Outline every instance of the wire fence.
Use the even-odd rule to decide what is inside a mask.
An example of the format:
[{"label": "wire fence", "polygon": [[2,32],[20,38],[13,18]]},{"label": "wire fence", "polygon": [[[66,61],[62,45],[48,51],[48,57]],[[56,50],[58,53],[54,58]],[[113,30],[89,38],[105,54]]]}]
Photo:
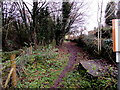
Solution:
[{"label": "wire fence", "polygon": [[[10,80],[11,78],[12,82],[12,86],[15,87],[16,87],[17,83],[17,73],[15,72],[19,72],[20,73],[19,69],[21,68],[23,71],[24,72],[25,72],[24,67],[25,63],[29,60],[29,57],[27,56],[32,55],[32,46],[23,51],[13,52],[7,52],[3,53],[9,55],[9,59],[5,60],[4,60],[2,56],[1,60],[2,58],[2,62],[0,64],[0,73],[1,77],[2,77],[0,81],[2,81],[0,83],[4,89],[5,88],[7,87]],[[4,76],[3,74],[4,72]]]}]

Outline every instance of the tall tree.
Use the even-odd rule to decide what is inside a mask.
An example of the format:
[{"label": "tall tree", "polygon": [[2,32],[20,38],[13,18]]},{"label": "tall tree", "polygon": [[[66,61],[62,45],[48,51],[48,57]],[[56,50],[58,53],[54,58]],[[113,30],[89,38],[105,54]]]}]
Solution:
[{"label": "tall tree", "polygon": [[86,15],[85,13],[87,9],[85,6],[86,6],[86,3],[82,2],[84,1],[78,2],[73,2],[75,1],[71,2],[62,2],[61,12],[60,15],[57,15],[57,19],[56,21],[58,26],[55,26],[60,28],[56,29],[56,39],[57,43],[55,44],[59,45],[62,44],[63,41],[66,34],[71,30],[77,27],[78,27],[78,28],[84,24],[85,19]]},{"label": "tall tree", "polygon": [[[72,5],[68,2],[64,2],[63,0],[62,5],[62,10],[61,8],[62,14],[62,16],[61,14],[58,18],[57,16],[57,20],[55,21],[57,21],[56,28],[55,37],[56,41],[56,45],[58,45],[62,44],[63,41],[66,33],[66,27],[68,23],[69,18],[71,11],[71,7]],[[69,31],[69,30],[68,29],[68,31]]]},{"label": "tall tree", "polygon": [[103,12],[103,0],[102,1],[98,3],[98,10],[97,15],[98,29],[98,51],[99,55],[101,51],[101,45],[102,31],[102,20],[103,16],[102,18]]},{"label": "tall tree", "polygon": [[115,19],[116,18],[115,13],[115,8],[116,10],[115,6],[115,2],[113,1],[110,2],[109,1],[106,7],[105,14],[105,23],[110,26],[112,26],[112,19]]},{"label": "tall tree", "polygon": [[37,46],[37,37],[36,28],[37,22],[38,8],[38,0],[34,1],[36,2],[33,1],[33,8],[32,21],[33,19],[32,26],[32,31],[33,29],[32,34],[33,40],[35,48],[36,50]]},{"label": "tall tree", "polygon": [[[30,46],[32,43],[36,48],[38,44],[43,44],[45,45],[51,43],[53,40],[54,38],[56,41],[56,45],[58,45],[62,44],[65,34],[69,32],[71,28],[77,27],[75,25],[83,25],[82,24],[82,22],[84,22],[83,18],[85,15],[83,14],[85,10],[82,9],[84,5],[83,2],[80,2],[78,6],[77,4],[79,3],[71,2],[59,2],[62,4],[58,4],[54,3],[54,6],[58,7],[55,9],[49,9],[52,8],[48,6],[52,3],[42,2],[37,2],[39,1],[33,2],[32,6],[32,10],[31,11],[27,3],[22,0],[18,2],[13,2],[13,3],[9,5],[5,3],[4,3],[3,7],[6,7],[2,9],[3,11],[3,20],[2,20],[4,24],[4,36],[3,34],[4,39],[2,40],[8,40],[17,43],[17,45],[18,45],[22,45],[20,47],[27,45],[23,43],[27,42],[28,46]],[[11,46],[17,46],[15,45],[13,45]],[[57,6],[60,5],[60,7]],[[73,24],[74,24],[74,26],[72,26]],[[7,46],[5,47],[10,47],[8,46]],[[13,34],[11,33],[14,32]]]},{"label": "tall tree", "polygon": [[53,20],[52,20],[50,15],[49,14],[48,7],[44,8],[42,8],[41,11],[38,16],[38,22],[37,20],[38,24],[37,22],[38,27],[37,32],[37,37],[39,40],[38,39],[39,43],[40,44],[45,44],[43,45],[51,43],[54,37],[54,24]]}]

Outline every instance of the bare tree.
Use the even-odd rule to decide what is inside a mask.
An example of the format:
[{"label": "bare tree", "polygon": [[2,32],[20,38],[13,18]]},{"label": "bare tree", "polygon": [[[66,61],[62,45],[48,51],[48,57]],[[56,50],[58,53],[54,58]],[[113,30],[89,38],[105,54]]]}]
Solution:
[{"label": "bare tree", "polygon": [[[37,22],[38,24],[37,19],[39,12],[43,9],[41,8],[45,8],[47,5],[46,1],[42,2],[38,2],[38,0],[36,0],[34,3],[34,0],[33,0],[32,9],[33,7],[32,11],[30,10],[27,3],[22,0],[21,2],[17,3],[16,3],[20,13],[21,13],[21,16],[24,22],[25,22],[26,28],[28,25],[26,24],[30,24],[30,28],[28,27],[29,30],[31,34],[31,42],[32,40],[36,49],[37,47],[37,41],[38,43],[37,36]],[[28,16],[27,16],[25,11],[29,12],[28,13]]]},{"label": "bare tree", "polygon": [[100,53],[101,49],[101,36],[102,38],[101,34],[102,36],[102,30],[101,32],[102,27],[102,23],[101,25],[102,21],[103,16],[102,18],[103,15],[103,0],[102,1],[102,2],[99,2],[98,5],[97,20],[98,24],[98,53]]},{"label": "bare tree", "polygon": [[[102,45],[101,46],[102,42],[101,44],[102,39],[101,41],[102,37],[102,30],[103,28],[102,21],[104,17],[103,16],[103,3],[104,5],[103,0],[102,1],[98,3],[98,10],[97,15],[98,29],[98,53],[102,52],[101,51],[101,47]],[[115,12],[116,8],[115,7],[115,3],[111,4],[110,3],[109,7],[106,8],[109,10],[105,11],[105,19],[107,19],[112,16]],[[109,3],[108,2],[108,4],[109,4]]]},{"label": "bare tree", "polygon": [[[52,2],[52,3],[44,1],[45,2],[38,2],[38,0],[37,0],[31,4],[23,1],[24,0],[19,0],[19,2],[13,2],[10,6],[9,4],[10,9],[8,9],[8,5],[4,3],[5,4],[4,7],[5,7],[3,11],[4,11],[3,15],[4,15],[3,21],[4,25],[7,25],[4,28],[10,28],[7,26],[11,26],[12,25],[8,25],[11,22],[16,30],[15,32],[19,33],[13,38],[16,39],[16,37],[20,39],[19,42],[24,42],[23,37],[24,36],[20,36],[20,30],[21,26],[25,28],[24,29],[25,32],[22,33],[24,33],[26,32],[27,39],[25,38],[26,41],[29,45],[29,47],[32,42],[36,49],[38,44],[39,43],[38,36],[38,32],[41,33],[40,30],[43,31],[40,28],[42,27],[41,21],[40,19],[44,17],[46,20],[50,19],[48,20],[53,23],[52,24],[51,26],[54,26],[53,30],[50,29],[51,28],[50,26],[49,31],[51,30],[52,32],[54,31],[53,37],[54,37],[59,44],[63,42],[66,33],[67,33],[72,29],[82,26],[84,23],[86,15],[85,14],[86,9],[85,8],[86,4],[83,1],[79,2],[73,2],[75,1],[69,2]],[[6,40],[8,37],[8,29],[5,29],[6,31],[4,36]],[[48,38],[46,32],[44,32],[45,35],[39,34],[46,38]],[[44,31],[48,31],[47,28],[44,28],[43,32]],[[28,5],[32,6],[32,9],[30,9]],[[46,17],[45,18],[45,13],[49,15]],[[43,17],[41,17],[41,14],[43,14]],[[52,7],[49,6],[51,5]],[[52,20],[51,18],[52,16]],[[23,30],[22,28],[21,30]],[[56,38],[57,36],[57,39]],[[45,39],[44,40],[45,42]]]},{"label": "bare tree", "polygon": [[[2,10],[0,10],[0,55],[1,57],[2,51]],[[2,58],[0,57],[0,90],[2,87]],[[2,8],[2,2],[0,2],[0,8]]]},{"label": "bare tree", "polygon": [[[51,7],[53,11],[58,11],[53,13],[52,12],[53,19],[54,17],[55,22],[57,22],[58,18],[61,23],[59,26],[62,25],[61,28],[60,32],[62,32],[62,36],[60,40],[62,40],[63,42],[66,33],[67,33],[72,29],[76,28],[77,27],[78,28],[82,26],[85,22],[86,12],[86,7],[87,9],[86,4],[84,1],[75,2],[74,0],[71,2],[69,2],[70,8],[70,10],[69,14],[67,18],[63,20],[64,16],[63,18],[62,12],[63,14],[62,9],[62,5],[61,7],[62,3],[60,2],[55,3],[54,1],[51,6],[53,7]],[[54,7],[57,6],[59,7]],[[56,35],[59,36],[61,35]],[[56,4],[58,5],[55,5]],[[63,23],[65,24],[62,24]]]}]

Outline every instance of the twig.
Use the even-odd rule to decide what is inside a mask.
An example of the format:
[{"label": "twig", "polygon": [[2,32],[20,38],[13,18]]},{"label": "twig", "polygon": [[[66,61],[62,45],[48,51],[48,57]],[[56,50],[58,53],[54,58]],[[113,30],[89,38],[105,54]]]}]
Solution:
[{"label": "twig", "polygon": [[25,71],[24,67],[23,66],[22,69],[26,76],[27,75],[29,74]]},{"label": "twig", "polygon": [[11,68],[10,73],[9,72],[8,77],[5,83],[5,88],[6,88],[8,83],[10,79],[10,77],[14,69],[15,68]]}]

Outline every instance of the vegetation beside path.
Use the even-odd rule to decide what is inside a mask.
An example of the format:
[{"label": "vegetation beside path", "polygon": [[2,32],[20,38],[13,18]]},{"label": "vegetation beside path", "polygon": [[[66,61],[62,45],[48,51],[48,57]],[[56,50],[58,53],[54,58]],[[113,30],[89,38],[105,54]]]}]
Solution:
[{"label": "vegetation beside path", "polygon": [[[74,62],[74,66],[69,60],[73,60],[74,61],[73,59],[70,59],[71,55],[77,54],[77,60],[74,57],[75,61],[81,60],[80,58],[83,57],[84,60],[83,53],[85,54],[82,50],[78,50],[78,47],[74,46],[73,48],[74,44],[67,43],[64,47],[64,45],[58,49],[50,46],[45,47],[41,47],[37,50],[33,51],[33,55],[29,55],[19,56],[17,61],[20,61],[18,62],[17,63],[17,88],[52,88],[54,85],[56,80],[59,80],[59,77],[61,74],[66,68],[68,66],[72,65],[72,69],[68,70],[66,70],[65,74],[61,79],[61,80],[57,86],[56,88],[93,88],[97,89],[98,88],[107,89],[111,89],[113,90],[117,88],[117,79],[113,77],[108,73],[106,76],[94,77],[89,74],[87,70],[80,65],[79,62],[77,63]],[[4,76],[3,80],[3,84],[4,84],[8,74],[9,74],[9,68],[5,68],[3,71],[3,76]],[[4,58],[3,62],[4,60],[3,66],[7,66],[5,62],[9,61],[8,59],[9,57],[5,58]],[[11,80],[7,86],[9,89],[11,86]],[[76,53],[75,49],[76,47],[78,51],[80,51],[82,52]],[[3,54],[4,57],[7,54]],[[11,63],[7,63],[9,67],[9,65]],[[73,54],[69,53],[72,51]],[[68,47],[65,46],[67,46],[68,44]],[[69,69],[68,67],[67,69]]]},{"label": "vegetation beside path", "polygon": [[[65,54],[61,52],[57,49],[50,46],[46,47],[42,47],[37,50],[33,51],[33,55],[31,55],[19,56],[17,62],[18,60],[17,65],[17,88],[49,88],[53,86],[54,80],[58,78],[58,76],[67,64],[68,58],[68,54]],[[6,76],[3,79],[3,83],[5,83],[5,81],[9,72],[9,66],[10,62],[8,63],[7,64],[8,68],[5,68],[3,71],[3,76]],[[6,61],[9,57],[5,58],[4,61],[3,66],[6,66],[5,61],[6,63]],[[9,83],[7,87],[11,87],[11,83]],[[4,57],[7,54],[3,54]]]}]

